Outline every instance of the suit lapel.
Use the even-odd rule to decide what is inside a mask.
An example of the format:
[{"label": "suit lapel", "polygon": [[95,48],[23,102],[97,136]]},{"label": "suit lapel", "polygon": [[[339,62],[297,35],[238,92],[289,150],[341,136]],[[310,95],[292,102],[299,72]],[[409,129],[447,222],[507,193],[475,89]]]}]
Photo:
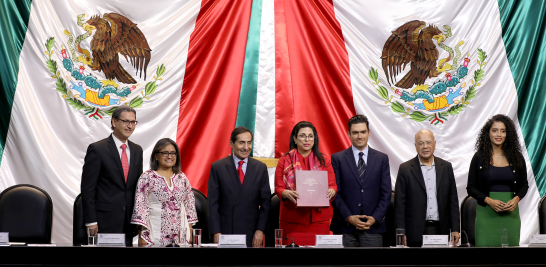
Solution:
[{"label": "suit lapel", "polygon": [[365,173],[364,174],[364,179],[363,183],[365,184],[367,180],[367,178],[370,172],[368,170],[374,169],[373,168],[377,158],[374,157],[375,151],[370,147],[368,147],[368,153],[367,160],[366,164],[367,164]]},{"label": "suit lapel", "polygon": [[360,184],[360,181],[356,164],[354,157],[354,155],[352,151],[352,147],[350,147],[346,150],[345,151],[345,158],[353,174],[353,176],[357,182],[357,184]]},{"label": "suit lapel", "polygon": [[436,189],[438,193],[439,191],[439,189],[444,177],[444,167],[442,162],[438,160],[439,159],[435,157],[435,161],[436,179]]},{"label": "suit lapel", "polygon": [[417,155],[417,157],[412,161],[411,168],[411,170],[412,174],[425,191],[426,193],[426,187],[424,182],[424,178],[421,169],[420,162]]},{"label": "suit lapel", "polygon": [[112,135],[111,134],[108,140],[108,146],[109,148],[114,161],[116,164],[118,168],[120,175],[122,184],[125,184],[125,180],[122,166],[119,152],[117,148],[113,139]]},{"label": "suit lapel", "polygon": [[232,155],[228,156],[227,161],[225,166],[226,170],[229,174],[230,178],[231,179],[237,194],[239,194],[242,186],[241,185],[239,177],[235,167],[234,161]]}]

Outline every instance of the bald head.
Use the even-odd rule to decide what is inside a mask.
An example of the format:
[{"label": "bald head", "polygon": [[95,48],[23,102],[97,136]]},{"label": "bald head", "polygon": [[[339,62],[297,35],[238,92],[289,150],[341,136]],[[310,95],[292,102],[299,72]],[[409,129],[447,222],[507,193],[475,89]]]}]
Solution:
[{"label": "bald head", "polygon": [[418,131],[415,136],[415,142],[416,144],[419,137],[420,139],[420,135],[430,135],[433,141],[434,139],[435,141],[433,132],[428,129],[422,129]]},{"label": "bald head", "polygon": [[435,149],[436,140],[435,142],[434,134],[430,130],[426,129],[421,129],[423,130],[418,131],[415,136],[415,144],[416,150],[422,162],[432,161],[432,157]]}]

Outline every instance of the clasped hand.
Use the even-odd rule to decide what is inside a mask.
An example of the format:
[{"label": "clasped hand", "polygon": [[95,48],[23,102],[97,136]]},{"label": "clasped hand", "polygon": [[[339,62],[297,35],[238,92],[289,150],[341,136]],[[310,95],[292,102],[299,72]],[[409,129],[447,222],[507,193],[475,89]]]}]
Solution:
[{"label": "clasped hand", "polygon": [[[353,216],[349,216],[348,221],[351,225],[356,226],[354,227],[358,230],[368,230],[376,221],[372,216],[360,215],[351,215]],[[361,218],[367,219],[366,223],[362,221]]]},{"label": "clasped hand", "polygon": [[492,199],[488,197],[485,200],[486,204],[488,204],[491,208],[497,212],[507,211],[512,212],[515,210],[519,202],[519,197],[517,196],[505,203],[504,202],[500,200]]}]

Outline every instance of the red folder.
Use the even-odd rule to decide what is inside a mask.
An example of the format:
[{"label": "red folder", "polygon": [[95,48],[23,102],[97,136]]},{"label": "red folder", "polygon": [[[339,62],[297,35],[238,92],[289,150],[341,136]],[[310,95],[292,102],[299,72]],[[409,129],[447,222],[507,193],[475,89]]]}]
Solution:
[{"label": "red folder", "polygon": [[310,171],[296,170],[295,173],[296,186],[296,190],[299,194],[299,198],[297,200],[297,207],[329,207],[329,200],[327,196],[328,186],[328,171]]}]

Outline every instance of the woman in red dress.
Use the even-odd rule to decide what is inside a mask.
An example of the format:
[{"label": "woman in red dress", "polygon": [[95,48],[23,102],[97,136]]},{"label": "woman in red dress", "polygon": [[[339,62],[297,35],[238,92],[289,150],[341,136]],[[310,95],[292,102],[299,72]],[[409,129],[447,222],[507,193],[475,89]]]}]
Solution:
[{"label": "woman in red dress", "polygon": [[333,212],[331,204],[326,208],[318,208],[296,207],[296,203],[299,196],[295,187],[295,170],[315,170],[328,171],[328,191],[326,196],[331,202],[337,191],[335,176],[331,163],[330,158],[323,154],[319,150],[319,139],[315,128],[310,122],[302,121],[295,125],[292,131],[290,139],[290,150],[285,156],[281,157],[278,163],[275,174],[275,192],[281,200],[280,215],[280,229],[283,229],[283,235],[291,240],[285,242],[290,244],[293,237],[297,245],[315,245],[315,235],[328,235]]}]

